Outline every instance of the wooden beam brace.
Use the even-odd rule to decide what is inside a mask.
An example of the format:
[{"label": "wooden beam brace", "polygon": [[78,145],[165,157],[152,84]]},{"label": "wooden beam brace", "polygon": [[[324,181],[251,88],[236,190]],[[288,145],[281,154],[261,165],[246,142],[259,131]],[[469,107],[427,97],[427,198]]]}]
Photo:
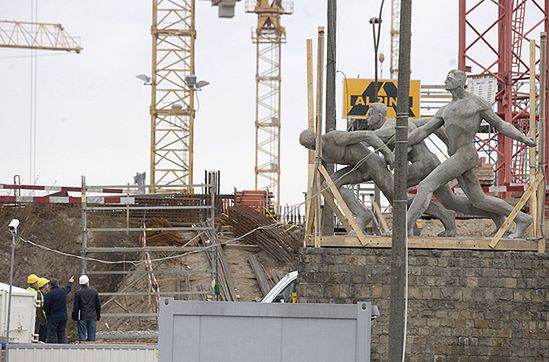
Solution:
[{"label": "wooden beam brace", "polygon": [[335,202],[334,203],[333,196],[326,190],[322,190],[322,194],[325,200],[341,222],[346,231],[349,232],[353,230],[351,225],[349,223],[346,218],[341,212],[339,208]]},{"label": "wooden beam brace", "polygon": [[333,181],[331,177],[326,170],[323,165],[319,165],[318,170],[326,182],[331,192],[335,198],[339,206],[344,217],[346,217],[356,236],[362,245],[367,245],[367,241],[363,232],[358,225],[351,212]]},{"label": "wooden beam brace", "polygon": [[515,206],[495,235],[489,245],[491,248],[495,248],[505,233],[510,227],[516,217],[522,208],[530,198],[534,191],[538,186],[540,182],[544,179],[542,174],[538,173],[535,179],[529,186],[519,201]]}]

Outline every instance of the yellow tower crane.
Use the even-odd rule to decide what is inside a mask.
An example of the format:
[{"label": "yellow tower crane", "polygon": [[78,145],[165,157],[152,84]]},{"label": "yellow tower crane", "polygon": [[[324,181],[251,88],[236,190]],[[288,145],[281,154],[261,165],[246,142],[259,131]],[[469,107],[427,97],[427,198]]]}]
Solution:
[{"label": "yellow tower crane", "polygon": [[69,35],[61,24],[24,22],[16,21],[0,21],[0,47],[9,48],[34,49],[63,51],[80,53],[82,49],[77,39]]},{"label": "yellow tower crane", "polygon": [[246,2],[246,12],[257,14],[257,25],[255,30],[252,34],[252,40],[256,47],[256,112],[255,116],[256,138],[255,169],[255,188],[275,193],[276,201],[276,213],[280,209],[280,136],[281,122],[280,118],[281,112],[280,106],[281,94],[281,44],[286,42],[286,31],[280,22],[281,15],[293,13],[293,2],[277,0],[258,0]]},{"label": "yellow tower crane", "polygon": [[192,192],[193,176],[193,134],[195,114],[194,103],[194,89],[196,84],[194,54],[196,33],[195,26],[195,0],[153,0],[153,20],[151,29],[152,39],[152,54],[151,103],[150,109],[151,123],[150,178],[150,192],[174,191],[173,185],[184,185],[181,191]]}]

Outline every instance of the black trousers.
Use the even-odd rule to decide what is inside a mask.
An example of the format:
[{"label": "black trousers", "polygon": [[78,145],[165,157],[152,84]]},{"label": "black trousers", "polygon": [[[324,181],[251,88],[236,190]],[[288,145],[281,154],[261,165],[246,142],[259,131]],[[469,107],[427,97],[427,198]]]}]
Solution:
[{"label": "black trousers", "polygon": [[67,320],[56,321],[52,321],[48,319],[47,322],[47,343],[67,343],[66,328]]}]

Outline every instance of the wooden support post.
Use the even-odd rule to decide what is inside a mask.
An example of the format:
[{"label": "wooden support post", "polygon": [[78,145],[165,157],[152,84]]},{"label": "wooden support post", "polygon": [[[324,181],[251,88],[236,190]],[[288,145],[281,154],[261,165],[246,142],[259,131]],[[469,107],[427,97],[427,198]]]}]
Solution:
[{"label": "wooden support post", "polygon": [[368,243],[364,234],[356,222],[351,212],[340,193],[333,181],[331,177],[323,166],[319,164],[318,170],[320,174],[324,179],[329,189],[333,195],[337,202],[343,214],[343,216],[347,218],[347,220],[355,233],[361,244],[365,246]]},{"label": "wooden support post", "polygon": [[[312,150],[308,150],[308,174],[307,183],[306,206],[306,222],[304,246],[307,246],[307,242],[312,239],[312,229],[314,217],[313,197],[312,189],[313,191],[314,174],[315,170],[314,163],[315,152]],[[306,39],[306,59],[307,67],[306,65],[307,77],[307,109],[308,113],[307,124],[307,129],[315,129],[313,80],[313,72],[312,39]]]},{"label": "wooden support post", "polygon": [[499,242],[506,231],[507,231],[522,208],[530,198],[534,191],[544,179],[543,175],[540,171],[536,176],[534,181],[530,183],[528,188],[523,195],[519,201],[515,206],[495,235],[489,245],[491,248],[495,248]]},{"label": "wooden support post", "polygon": [[545,173],[546,167],[546,141],[546,123],[547,111],[546,107],[547,77],[547,33],[543,32],[540,35],[540,68],[539,72],[540,76],[539,91],[539,123],[538,131],[539,135],[538,144],[539,148],[538,161],[538,170],[542,171],[544,178],[543,182],[539,184],[538,193],[538,199],[537,203],[538,209],[538,218],[540,226],[540,235],[544,238],[538,242],[538,250],[541,254],[545,252],[545,233],[544,229],[545,219],[545,209],[546,187]]},{"label": "wooden support post", "polygon": [[[536,72],[535,68],[536,60],[536,47],[535,40],[531,39],[530,42],[530,52],[529,54],[530,58],[529,99],[529,111],[530,115],[529,120],[529,131],[531,139],[536,139],[536,97],[535,92]],[[538,215],[537,194],[537,189],[534,189],[529,201],[529,206],[530,214],[533,219],[533,223],[529,233],[533,237],[537,237],[540,235]],[[529,160],[529,182],[531,182],[535,179],[536,171],[536,148],[528,148]]]},{"label": "wooden support post", "polygon": [[[322,144],[321,140],[322,130],[322,112],[324,61],[324,27],[320,26],[318,29],[317,42],[318,40],[317,59],[317,87],[316,110],[316,125],[315,130],[316,134],[315,153],[315,169],[322,165]],[[315,203],[315,235],[314,239],[315,247],[321,247],[322,225],[320,208],[321,202],[321,182],[317,172],[316,174],[314,191]]]}]

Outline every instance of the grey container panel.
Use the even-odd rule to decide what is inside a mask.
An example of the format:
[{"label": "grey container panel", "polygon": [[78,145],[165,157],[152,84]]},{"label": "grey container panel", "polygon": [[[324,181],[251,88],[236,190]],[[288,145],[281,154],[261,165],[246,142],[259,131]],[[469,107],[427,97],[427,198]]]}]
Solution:
[{"label": "grey container panel", "polygon": [[124,345],[105,345],[101,344],[91,345],[50,344],[49,344],[13,344],[8,346],[9,362],[29,362],[33,361],[50,362],[94,362],[98,361],[105,362],[157,362],[156,352],[157,350],[156,346]]},{"label": "grey container panel", "polygon": [[272,304],[229,302],[205,302],[175,301],[171,298],[161,298],[159,334],[159,362],[183,361],[204,362],[232,361],[245,362],[272,362],[370,361],[371,303],[361,302],[356,305],[314,304]]}]

